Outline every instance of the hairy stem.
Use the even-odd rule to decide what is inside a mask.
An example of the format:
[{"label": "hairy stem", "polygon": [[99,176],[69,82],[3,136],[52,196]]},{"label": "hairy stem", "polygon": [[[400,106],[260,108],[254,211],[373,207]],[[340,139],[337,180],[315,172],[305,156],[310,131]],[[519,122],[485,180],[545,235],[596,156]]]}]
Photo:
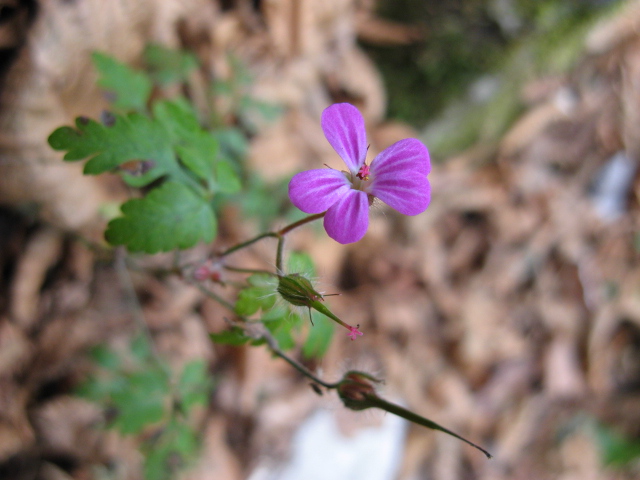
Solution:
[{"label": "hairy stem", "polygon": [[283,236],[302,225],[306,224],[324,217],[327,212],[322,212],[322,213],[311,215],[295,222],[283,228],[277,232],[277,236]]},{"label": "hairy stem", "polygon": [[[226,308],[232,312],[235,312],[234,305],[224,299],[212,291],[206,288],[199,283],[193,283],[200,291]],[[242,317],[238,317],[245,321],[247,320]]]},{"label": "hairy stem", "polygon": [[272,276],[276,276],[278,275],[273,272],[268,270],[258,269],[249,269],[236,267],[225,265],[224,264],[223,268],[230,271],[235,272],[241,273],[256,274],[264,274]]},{"label": "hairy stem", "polygon": [[301,364],[288,356],[281,350],[280,350],[274,337],[269,332],[264,332],[263,337],[266,341],[269,348],[273,354],[281,358],[302,374],[318,384],[323,386],[328,389],[336,389],[339,383],[331,384],[333,383],[328,383],[316,376],[309,370]]},{"label": "hairy stem", "polygon": [[283,262],[283,256],[284,244],[285,236],[279,236],[278,241],[276,253],[276,271],[280,274],[284,273]]},{"label": "hairy stem", "polygon": [[262,239],[272,237],[277,238],[278,236],[277,232],[266,232],[255,237],[247,241],[235,245],[224,251],[218,255],[221,258],[231,254],[235,252],[245,248]]},{"label": "hairy stem", "polygon": [[280,230],[263,233],[249,240],[233,246],[222,252],[217,256],[224,257],[249,246],[264,238],[276,238],[280,239],[293,230],[301,226],[321,218],[325,215],[326,211],[322,213],[311,215],[286,226]]}]

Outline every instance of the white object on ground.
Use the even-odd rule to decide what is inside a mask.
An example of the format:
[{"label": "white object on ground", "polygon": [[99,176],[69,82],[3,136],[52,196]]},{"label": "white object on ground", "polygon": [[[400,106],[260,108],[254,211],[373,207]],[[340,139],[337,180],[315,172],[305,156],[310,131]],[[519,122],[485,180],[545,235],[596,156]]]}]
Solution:
[{"label": "white object on ground", "polygon": [[392,480],[396,477],[402,458],[406,432],[406,421],[394,415],[385,414],[379,427],[364,427],[351,436],[346,436],[339,430],[335,416],[330,410],[319,410],[312,414],[300,427],[293,438],[293,450],[289,462],[286,466],[275,471],[264,465],[258,468],[250,475],[249,480],[350,480],[358,479],[375,480]]}]

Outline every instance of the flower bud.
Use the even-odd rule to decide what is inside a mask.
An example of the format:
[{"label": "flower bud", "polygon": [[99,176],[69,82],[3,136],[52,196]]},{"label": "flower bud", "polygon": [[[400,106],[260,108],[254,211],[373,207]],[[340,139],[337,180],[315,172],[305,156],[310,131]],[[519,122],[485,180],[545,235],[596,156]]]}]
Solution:
[{"label": "flower bud", "polygon": [[359,326],[353,327],[343,321],[329,310],[323,303],[324,299],[323,295],[316,291],[309,280],[298,274],[280,275],[277,290],[284,300],[293,305],[305,307],[309,308],[309,314],[312,325],[311,312],[312,308],[330,318],[340,325],[349,330],[348,336],[354,341],[357,336],[361,336],[364,334],[358,330]]},{"label": "flower bud", "polygon": [[280,276],[279,279],[277,290],[284,300],[295,306],[312,307],[313,303],[323,300],[323,296],[314,289],[310,281],[304,277],[298,274],[287,274],[289,275]]},{"label": "flower bud", "polygon": [[224,283],[224,275],[223,268],[221,262],[215,262],[211,260],[207,260],[201,264],[194,269],[192,274],[194,279],[199,282],[203,282],[207,280],[217,283]]}]

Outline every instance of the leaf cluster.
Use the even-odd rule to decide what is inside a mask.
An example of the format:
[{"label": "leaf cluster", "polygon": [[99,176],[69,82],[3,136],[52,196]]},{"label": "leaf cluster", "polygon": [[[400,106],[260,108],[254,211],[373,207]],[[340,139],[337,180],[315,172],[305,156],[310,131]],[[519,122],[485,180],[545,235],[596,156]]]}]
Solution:
[{"label": "leaf cluster", "polygon": [[[115,112],[105,112],[100,120],[78,117],[74,126],[64,126],[55,130],[48,139],[51,148],[65,152],[63,159],[67,161],[86,160],[84,174],[118,173],[132,187],[145,188],[146,196],[128,201],[122,207],[120,216],[109,223],[105,238],[113,245],[125,245],[130,252],[152,253],[189,248],[201,241],[210,243],[217,234],[216,210],[224,200],[241,191],[243,172],[242,162],[248,149],[247,131],[220,123],[213,117],[208,119],[183,97],[157,100],[153,92],[169,84],[186,82],[199,63],[192,54],[152,45],[145,52],[146,71],[134,69],[105,54],[94,53],[93,62],[100,75],[99,83],[112,103]],[[238,95],[230,83],[227,87],[235,97],[240,118],[255,117],[248,112],[258,112],[258,116],[274,116],[273,112],[258,102],[251,102],[248,94]],[[259,203],[270,204],[265,191]],[[249,81],[246,74],[242,74],[240,87]],[[215,81],[212,90],[225,90]]]},{"label": "leaf cluster", "polygon": [[197,433],[184,419],[189,418],[196,405],[207,405],[212,387],[205,362],[200,360],[191,361],[179,372],[172,372],[167,365],[152,354],[148,341],[143,337],[137,337],[131,342],[128,352],[123,353],[104,345],[95,348],[92,357],[97,367],[92,375],[83,382],[78,389],[77,394],[104,407],[107,428],[117,429],[122,435],[137,435],[150,429],[154,432],[144,440],[141,449],[145,456],[145,479],[150,480],[162,480],[174,478],[176,470],[185,466],[195,458],[200,446]]}]

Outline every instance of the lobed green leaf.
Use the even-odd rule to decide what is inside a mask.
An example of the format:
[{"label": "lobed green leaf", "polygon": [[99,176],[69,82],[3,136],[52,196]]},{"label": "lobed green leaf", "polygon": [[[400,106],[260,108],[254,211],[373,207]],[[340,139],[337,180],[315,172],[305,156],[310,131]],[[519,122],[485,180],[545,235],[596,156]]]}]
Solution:
[{"label": "lobed green leaf", "polygon": [[130,200],[122,206],[123,216],[109,222],[105,236],[112,245],[124,245],[132,252],[156,253],[162,251],[169,251],[177,248],[182,249],[190,248],[200,241],[209,242],[215,237],[217,227],[215,215],[207,202],[185,185],[175,182],[166,182],[143,198]]},{"label": "lobed green leaf", "polygon": [[48,139],[50,146],[56,150],[67,150],[64,160],[71,161],[89,158],[84,168],[84,174],[96,175],[113,170],[125,163],[135,160],[150,160],[153,165],[151,169],[140,177],[140,182],[145,185],[165,175],[176,172],[178,168],[170,139],[162,125],[140,114],[133,113],[125,116],[115,115],[113,124],[106,126],[91,119],[81,117],[76,120],[76,128],[62,127],[55,130]]},{"label": "lobed green leaf", "polygon": [[145,49],[143,56],[147,69],[156,82],[163,85],[182,82],[186,80],[191,72],[198,67],[198,61],[196,56],[192,53],[183,51],[170,49],[158,44],[150,44]]},{"label": "lobed green leaf", "polygon": [[237,346],[243,345],[251,340],[240,327],[234,327],[230,329],[223,331],[219,333],[210,333],[210,339],[215,343],[226,345]]},{"label": "lobed green leaf", "polygon": [[185,365],[177,385],[177,389],[181,400],[181,404],[185,413],[188,413],[194,405],[198,404],[205,405],[208,401],[211,382],[207,369],[207,363],[203,360],[193,360]]},{"label": "lobed green leaf", "polygon": [[137,71],[124,64],[119,62],[111,56],[98,52],[94,52],[92,56],[93,63],[100,75],[98,85],[108,92],[115,107],[124,110],[129,110],[144,111],[152,89],[152,82],[143,72]]}]

